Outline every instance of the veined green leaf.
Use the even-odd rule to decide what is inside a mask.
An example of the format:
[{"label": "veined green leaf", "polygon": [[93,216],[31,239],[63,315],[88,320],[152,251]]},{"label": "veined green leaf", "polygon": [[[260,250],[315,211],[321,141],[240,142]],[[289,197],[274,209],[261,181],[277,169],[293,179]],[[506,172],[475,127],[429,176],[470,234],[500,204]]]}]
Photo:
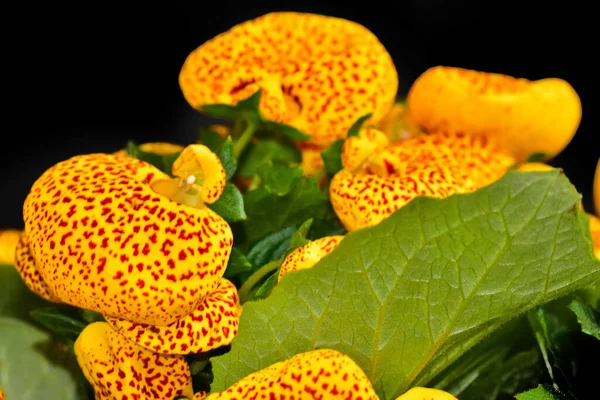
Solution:
[{"label": "veined green leaf", "polygon": [[349,233],[339,247],[310,269],[296,271],[285,276],[266,300],[246,303],[241,319],[239,332],[229,353],[213,360],[214,383],[212,389],[221,392],[245,376],[297,354],[319,348],[333,348],[351,357],[368,376],[382,400],[394,399],[412,386],[424,386],[441,371],[484,337],[508,321],[535,307],[587,285],[600,277],[600,261],[596,260],[588,237],[579,221],[580,196],[564,175],[557,172],[513,172],[491,185],[469,194],[456,195],[441,199],[422,197],[416,198],[377,226]]},{"label": "veined green leaf", "polygon": [[218,214],[229,223],[242,221],[246,219],[246,214],[244,208],[244,200],[242,195],[234,184],[227,182],[224,191],[216,202],[208,205],[210,209]]},{"label": "veined green leaf", "polygon": [[251,262],[247,258],[237,247],[233,247],[224,276],[225,278],[230,280],[234,277],[241,275],[239,274],[247,273],[251,271],[253,266]]},{"label": "veined green leaf", "polygon": [[343,167],[342,163],[341,154],[344,142],[344,140],[340,139],[334,142],[321,152],[321,156],[323,160],[325,167],[329,173],[333,175],[340,171]]},{"label": "veined green leaf", "polygon": [[77,381],[72,375],[72,369],[62,366],[73,362],[72,357],[64,344],[53,342],[50,336],[33,325],[13,318],[0,317],[0,385],[7,399],[32,400],[74,400],[79,399]]},{"label": "veined green leaf", "polygon": [[233,177],[237,167],[237,161],[233,153],[233,142],[230,135],[228,136],[222,145],[218,154],[220,160],[226,173],[226,179],[229,180]]},{"label": "veined green leaf", "polygon": [[347,134],[347,137],[354,137],[358,136],[363,125],[365,121],[371,117],[373,113],[370,113],[363,116],[362,116],[352,125]]},{"label": "veined green leaf", "polygon": [[592,336],[600,340],[600,318],[599,313],[581,300],[579,299],[575,299],[569,304],[568,308],[574,312],[581,327],[582,332]]},{"label": "veined green leaf", "polygon": [[261,166],[270,162],[274,165],[281,165],[288,166],[301,161],[301,156],[299,150],[289,145],[272,140],[262,140],[256,143],[249,144],[245,151],[243,156],[239,163],[237,175],[244,177],[254,177]]},{"label": "veined green leaf", "polygon": [[516,400],[557,400],[560,398],[554,394],[550,389],[540,385],[534,389],[515,395]]},{"label": "veined green leaf", "polygon": [[266,236],[258,242],[248,251],[247,256],[248,260],[257,268],[258,268],[271,261],[277,260],[283,256],[289,245],[289,243],[296,230],[295,226],[288,226],[280,230],[272,233]]}]

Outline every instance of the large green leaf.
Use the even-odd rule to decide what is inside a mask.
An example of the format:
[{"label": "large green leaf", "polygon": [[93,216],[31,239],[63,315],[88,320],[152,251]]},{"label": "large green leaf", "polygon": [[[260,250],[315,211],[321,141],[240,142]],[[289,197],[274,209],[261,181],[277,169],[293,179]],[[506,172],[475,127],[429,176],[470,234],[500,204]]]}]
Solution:
[{"label": "large green leaf", "polygon": [[312,268],[287,274],[266,300],[246,303],[241,319],[239,334],[233,342],[231,352],[214,360],[214,391],[221,391],[247,375],[296,354],[319,348],[332,348],[348,355],[364,370],[382,399],[394,399],[413,385],[425,385],[442,370],[484,337],[508,321],[534,307],[589,284],[600,277],[600,262],[593,257],[589,234],[579,222],[580,196],[564,175],[553,172],[511,172],[495,183],[476,192],[439,199],[421,197],[414,200],[377,226],[348,234],[340,246]]},{"label": "large green leaf", "polygon": [[0,385],[7,399],[30,400],[72,400],[82,398],[78,392],[77,379],[73,377],[73,371],[59,365],[68,365],[74,361],[66,346],[52,341],[49,335],[30,324],[13,318],[1,317],[0,322]]}]

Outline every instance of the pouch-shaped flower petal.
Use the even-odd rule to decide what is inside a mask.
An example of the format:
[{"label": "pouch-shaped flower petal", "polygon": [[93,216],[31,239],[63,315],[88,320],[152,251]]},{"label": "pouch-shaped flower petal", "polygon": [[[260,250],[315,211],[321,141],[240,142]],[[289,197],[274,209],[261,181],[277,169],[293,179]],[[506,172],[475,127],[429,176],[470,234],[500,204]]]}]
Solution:
[{"label": "pouch-shaped flower petal", "polygon": [[389,54],[374,34],[363,26],[348,20],[315,14],[291,12],[274,12],[237,25],[200,46],[188,56],[180,72],[179,83],[184,96],[190,105],[195,108],[214,103],[235,104],[262,89],[260,109],[265,118],[289,124],[312,136],[309,142],[324,148],[336,139],[344,137],[351,126],[360,117],[372,112],[371,122],[378,122],[393,105],[398,85],[397,72]]},{"label": "pouch-shaped flower petal", "polygon": [[535,153],[543,153],[550,158],[561,152],[568,144],[578,128],[582,115],[581,100],[571,85],[562,79],[552,78],[531,81],[493,73],[489,73],[450,67],[437,66],[429,69],[416,80],[409,91],[407,101],[411,117],[429,132],[444,129],[466,132],[478,136],[484,136],[493,141],[519,161],[523,161]]},{"label": "pouch-shaped flower petal", "polygon": [[226,279],[222,279],[217,289],[206,298],[196,310],[169,325],[161,326],[135,323],[122,319],[105,316],[107,322],[124,336],[136,343],[146,348],[156,352],[168,354],[188,354],[204,352],[230,343],[237,334],[240,314],[242,309],[239,303],[236,287]]},{"label": "pouch-shaped flower petal", "polygon": [[183,356],[175,355],[166,355],[155,353],[133,343],[116,332],[106,322],[96,322],[87,326],[81,333],[75,343],[74,349],[79,364],[86,378],[94,388],[96,400],[139,400],[150,399],[171,400],[179,396],[193,397],[193,391],[190,370],[187,362]]},{"label": "pouch-shaped flower petal", "polygon": [[[58,298],[69,304],[139,323],[166,325],[172,323],[198,309],[204,298],[216,289],[223,274],[230,254],[233,239],[230,227],[221,217],[197,200],[197,207],[191,207],[177,202],[155,190],[152,185],[158,181],[167,182],[170,178],[154,167],[136,159],[106,154],[90,154],[75,157],[59,163],[48,170],[35,182],[24,204],[25,229],[30,248],[41,275]],[[219,170],[222,178],[225,174],[217,156],[201,163],[215,162],[210,168],[212,179],[206,179],[200,186],[188,179],[181,189],[185,192],[188,184],[196,193],[196,198],[207,193],[214,199],[219,190],[206,184],[221,186],[220,182],[214,183],[215,170]]]},{"label": "pouch-shaped flower petal", "polygon": [[458,400],[453,395],[447,392],[437,389],[433,389],[421,387],[414,387],[395,400]]},{"label": "pouch-shaped flower petal", "polygon": [[4,264],[13,265],[15,264],[15,253],[18,241],[22,233],[22,231],[14,229],[8,229],[6,230],[0,230],[0,265]]},{"label": "pouch-shaped flower petal", "polygon": [[60,303],[61,301],[46,282],[41,274],[29,247],[26,234],[23,232],[20,237],[16,247],[15,256],[15,264],[18,271],[27,287],[32,291],[47,300],[56,303]]},{"label": "pouch-shaped flower petal", "polygon": [[512,158],[487,142],[484,138],[480,139],[462,134],[440,132],[435,134],[419,136],[405,141],[394,143],[374,154],[356,170],[343,169],[334,176],[330,186],[330,196],[334,210],[346,228],[350,231],[377,224],[416,196],[429,196],[442,198],[457,193],[464,193],[486,185],[501,177],[514,162]]},{"label": "pouch-shaped flower petal", "polygon": [[364,373],[352,359],[345,355],[336,351],[327,349],[320,349],[296,355],[287,360],[277,363],[244,378],[223,392],[211,394],[205,399],[209,400],[224,399],[251,399],[255,398],[309,400],[320,399],[337,400],[348,399],[379,400],[370,382]]},{"label": "pouch-shaped flower petal", "polygon": [[278,276],[278,282],[287,273],[293,271],[311,268],[324,257],[336,248],[345,236],[328,236],[311,241],[307,244],[296,249],[287,256],[281,266]]}]

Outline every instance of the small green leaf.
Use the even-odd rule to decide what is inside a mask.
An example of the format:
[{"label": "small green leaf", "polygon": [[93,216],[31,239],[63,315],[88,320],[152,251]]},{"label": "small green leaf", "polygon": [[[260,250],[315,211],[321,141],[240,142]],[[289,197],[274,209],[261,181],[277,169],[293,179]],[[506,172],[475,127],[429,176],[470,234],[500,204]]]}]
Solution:
[{"label": "small green leaf", "polygon": [[19,273],[13,265],[0,265],[0,316],[17,318],[29,322],[35,322],[29,314],[33,309],[51,306],[52,304],[29,290],[23,281]]},{"label": "small green leaf", "polygon": [[516,395],[515,398],[518,400],[559,400],[559,398],[552,390],[541,385],[538,385],[536,388]]},{"label": "small green leaf", "polygon": [[237,161],[233,153],[233,142],[230,135],[224,142],[218,154],[220,160],[226,173],[226,179],[229,180],[232,178],[235,173],[237,166]]},{"label": "small green leaf", "polygon": [[272,165],[271,163],[265,163],[259,167],[258,174],[264,187],[271,192],[281,196],[288,194],[294,184],[303,174],[302,167],[293,167]]},{"label": "small green leaf", "polygon": [[313,222],[313,218],[310,218],[303,223],[294,234],[291,239],[289,244],[288,251],[292,251],[299,247],[300,247],[309,243],[309,241],[306,237],[311,227]]},{"label": "small green leaf", "polygon": [[269,164],[287,166],[301,162],[301,155],[298,149],[286,143],[281,143],[274,140],[262,140],[256,143],[249,144],[246,149],[242,158],[239,162],[237,175],[243,177],[253,177],[257,174],[260,167],[265,164]]},{"label": "small green leaf", "polygon": [[201,127],[199,130],[198,141],[207,147],[213,152],[217,154],[223,146],[224,141],[225,143],[225,138],[221,135],[207,127]]},{"label": "small green leaf", "polygon": [[[222,391],[249,374],[300,353],[320,348],[329,348],[347,355],[364,371],[382,400],[394,399],[414,386],[424,386],[465,352],[504,324],[538,306],[582,288],[600,278],[600,262],[593,255],[590,243],[579,220],[581,196],[565,176],[557,171],[526,173],[512,171],[494,183],[469,194],[459,194],[440,199],[419,196],[375,226],[349,233],[336,249],[312,268],[296,271],[293,279],[283,279],[265,300],[245,303],[238,332],[228,354],[212,359],[214,378],[212,391]],[[282,203],[277,208],[259,195],[263,209],[278,209],[285,221],[290,217]],[[282,220],[275,220],[260,230],[266,230]],[[251,218],[266,217],[267,213],[255,213]],[[313,214],[302,209],[303,220]],[[290,207],[294,209],[307,202],[302,201]],[[269,330],[264,329],[264,322],[269,320]]]},{"label": "small green leaf", "polygon": [[222,119],[232,121],[238,118],[239,110],[234,106],[223,104],[212,104],[208,105],[200,106],[199,111],[200,111],[207,115],[218,119]]},{"label": "small green leaf", "polygon": [[201,372],[209,363],[209,359],[204,359],[200,360],[194,360],[190,362],[189,363],[190,371],[191,375],[195,375]]},{"label": "small green leaf", "polygon": [[270,192],[267,188],[263,187],[247,192],[244,197],[248,218],[244,225],[247,239],[251,245],[271,233],[276,232],[288,226],[298,226],[304,222],[307,216],[313,216],[317,222],[318,216],[325,215],[325,210],[331,207],[326,196],[321,193],[318,182],[313,178],[304,176],[297,180],[292,189],[284,197]]},{"label": "small green leaf", "polygon": [[247,217],[244,208],[244,198],[238,189],[234,184],[227,182],[224,191],[216,202],[208,205],[209,208],[218,214],[229,223],[237,222],[245,220]]},{"label": "small green leaf", "polygon": [[373,113],[369,113],[359,118],[352,126],[349,130],[347,136],[348,137],[354,137],[358,136],[361,129],[365,121],[371,117]]},{"label": "small green leaf", "polygon": [[297,230],[294,226],[289,226],[267,235],[259,241],[248,251],[247,256],[248,260],[257,268],[282,257],[288,248],[291,238]]},{"label": "small green leaf", "polygon": [[30,400],[75,400],[82,399],[79,394],[77,380],[72,376],[78,372],[73,357],[64,344],[54,341],[47,333],[28,323],[11,318],[0,317],[0,385],[7,399]]},{"label": "small green leaf", "polygon": [[95,322],[103,322],[105,321],[104,317],[100,313],[88,310],[82,309],[80,309],[80,314],[83,320],[88,324]]},{"label": "small green leaf", "polygon": [[538,152],[531,155],[526,161],[527,162],[533,163],[534,162],[538,162],[544,160],[547,156],[546,154],[542,152]]},{"label": "small green leaf", "polygon": [[260,100],[262,92],[263,91],[259,90],[256,92],[251,96],[245,99],[238,102],[236,106],[239,109],[258,112],[259,108]]},{"label": "small green leaf", "polygon": [[581,300],[576,298],[569,304],[568,308],[574,312],[581,327],[582,332],[592,336],[600,340],[600,317],[598,313],[588,305]]},{"label": "small green leaf", "polygon": [[243,253],[243,252],[236,247],[233,247],[224,276],[227,279],[231,280],[232,278],[244,273],[250,272],[253,266],[252,264]]},{"label": "small green leaf", "polygon": [[310,138],[311,136],[302,132],[296,128],[285,124],[273,121],[264,121],[263,129],[277,133],[295,141],[304,141]]},{"label": "small green leaf", "polygon": [[251,297],[247,301],[257,300],[267,298],[270,294],[275,286],[277,285],[278,273],[276,270],[272,275],[267,278],[262,285],[261,285],[253,292]]},{"label": "small green leaf", "polygon": [[79,319],[77,319],[72,316],[65,310],[54,308],[44,308],[31,311],[31,317],[53,332],[64,337],[76,339],[87,324]]},{"label": "small green leaf", "polygon": [[331,143],[326,149],[321,152],[321,156],[324,162],[325,167],[330,174],[334,175],[338,172],[343,169],[343,167],[341,155],[344,142],[343,138]]},{"label": "small green leaf", "polygon": [[177,152],[177,153],[170,154],[162,156],[163,160],[163,167],[160,169],[169,175],[172,176],[172,166],[175,161],[180,157],[181,152]]}]

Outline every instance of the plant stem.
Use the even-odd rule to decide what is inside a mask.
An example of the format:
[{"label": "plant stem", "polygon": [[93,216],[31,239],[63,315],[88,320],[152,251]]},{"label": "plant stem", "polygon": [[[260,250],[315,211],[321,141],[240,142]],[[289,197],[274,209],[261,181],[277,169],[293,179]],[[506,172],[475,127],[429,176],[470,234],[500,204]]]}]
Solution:
[{"label": "plant stem", "polygon": [[274,271],[280,266],[281,260],[275,260],[266,264],[261,267],[250,276],[244,283],[238,292],[240,299],[241,304],[245,303],[249,295],[252,288],[260,281],[266,276],[270,273]]},{"label": "plant stem", "polygon": [[256,124],[246,119],[246,126],[244,130],[240,136],[235,142],[233,146],[233,152],[235,157],[238,158],[241,154],[255,132],[256,128]]}]

